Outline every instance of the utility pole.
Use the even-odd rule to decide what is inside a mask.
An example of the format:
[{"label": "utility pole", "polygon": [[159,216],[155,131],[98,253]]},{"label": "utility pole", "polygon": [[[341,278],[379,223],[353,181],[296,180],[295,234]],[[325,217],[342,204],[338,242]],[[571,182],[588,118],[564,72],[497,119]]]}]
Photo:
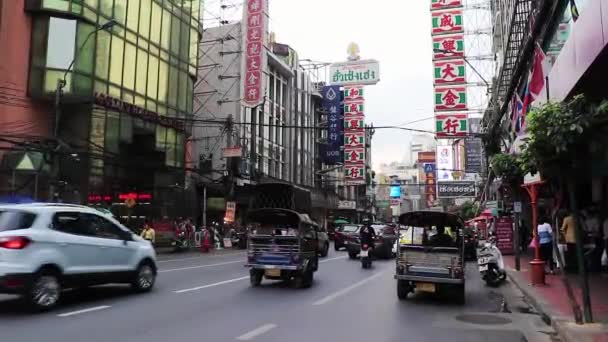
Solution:
[{"label": "utility pole", "polygon": [[[233,201],[235,196],[234,181],[234,157],[226,157],[226,166],[228,186],[228,200]],[[233,148],[233,140],[232,140],[234,129],[234,123],[232,114],[230,114],[227,119],[225,129],[227,135],[226,144],[226,148]]]}]

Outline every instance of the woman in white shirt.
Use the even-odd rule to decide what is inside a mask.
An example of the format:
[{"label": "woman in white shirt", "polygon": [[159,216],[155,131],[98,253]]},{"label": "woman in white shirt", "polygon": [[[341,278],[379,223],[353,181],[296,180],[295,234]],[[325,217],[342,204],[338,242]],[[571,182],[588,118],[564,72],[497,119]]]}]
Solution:
[{"label": "woman in white shirt", "polygon": [[540,247],[540,252],[542,260],[549,266],[550,272],[552,274],[554,273],[553,252],[553,233],[551,225],[548,223],[549,221],[545,216],[540,221],[540,223],[537,228]]}]

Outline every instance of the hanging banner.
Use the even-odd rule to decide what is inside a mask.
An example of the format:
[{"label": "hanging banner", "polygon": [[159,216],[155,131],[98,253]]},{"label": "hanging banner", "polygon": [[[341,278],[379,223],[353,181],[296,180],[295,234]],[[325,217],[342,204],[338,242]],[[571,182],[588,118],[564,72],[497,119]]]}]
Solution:
[{"label": "hanging banner", "polygon": [[253,108],[262,104],[264,100],[267,63],[266,59],[267,35],[267,0],[246,0],[243,11],[242,30],[244,39],[242,48],[243,54],[241,85],[241,93],[243,94],[242,105],[249,108]]},{"label": "hanging banner", "polygon": [[436,138],[453,138],[466,137],[468,134],[468,118],[467,114],[441,114],[437,113],[435,116],[436,124]]},{"label": "hanging banner", "polygon": [[[433,59],[460,58],[464,57],[465,48],[464,41],[464,35],[460,34],[453,34],[455,35],[436,36],[432,38],[433,42]],[[443,51],[436,51],[441,50]]]},{"label": "hanging banner", "polygon": [[435,111],[460,110],[467,110],[467,103],[466,86],[462,86],[438,87],[435,88]]},{"label": "hanging banner", "polygon": [[325,111],[328,115],[328,127],[327,144],[323,145],[322,156],[322,162],[328,165],[334,165],[342,162],[341,153],[341,149],[344,139],[343,135],[344,133],[343,118],[342,92],[339,86],[325,86],[322,90],[323,102],[322,104]]},{"label": "hanging banner", "polygon": [[453,180],[452,173],[454,170],[453,150],[451,145],[441,145],[437,147],[437,151],[436,155],[437,161],[437,166],[436,164],[437,171],[438,181],[449,181]]},{"label": "hanging banner", "polygon": [[463,0],[431,0],[431,10],[445,9],[447,8],[462,7],[463,3]]},{"label": "hanging banner", "polygon": [[434,83],[437,85],[442,85],[460,83],[466,83],[465,66],[465,61],[462,59],[458,60],[440,61],[434,61]]},{"label": "hanging banner", "polygon": [[431,11],[432,23],[432,35],[436,35],[454,33],[460,33],[464,31],[463,20],[463,9],[456,9],[454,10],[445,10]]},{"label": "hanging banner", "polygon": [[365,132],[363,131],[348,131],[350,132],[345,132],[344,137],[344,144],[345,148],[352,147],[364,147],[365,145]]}]

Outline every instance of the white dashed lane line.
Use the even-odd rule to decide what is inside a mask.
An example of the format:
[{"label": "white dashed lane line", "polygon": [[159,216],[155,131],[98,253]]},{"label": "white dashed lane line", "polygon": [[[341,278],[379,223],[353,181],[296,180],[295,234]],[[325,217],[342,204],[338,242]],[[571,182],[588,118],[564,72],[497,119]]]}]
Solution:
[{"label": "white dashed lane line", "polygon": [[68,312],[56,315],[59,317],[68,317],[96,311],[107,309],[111,307],[112,306],[105,305],[101,306],[98,306],[85,309],[78,310],[76,311]]},{"label": "white dashed lane line", "polygon": [[196,269],[206,268],[232,264],[238,263],[245,264],[245,260],[239,260],[235,261],[232,261],[213,264],[208,264],[193,266],[184,267],[171,269],[162,269],[158,271],[158,273],[162,273],[178,271]]},{"label": "white dashed lane line", "polygon": [[257,328],[238,337],[236,339],[240,341],[248,341],[268,332],[271,330],[276,328],[278,326],[275,324],[266,324]]}]

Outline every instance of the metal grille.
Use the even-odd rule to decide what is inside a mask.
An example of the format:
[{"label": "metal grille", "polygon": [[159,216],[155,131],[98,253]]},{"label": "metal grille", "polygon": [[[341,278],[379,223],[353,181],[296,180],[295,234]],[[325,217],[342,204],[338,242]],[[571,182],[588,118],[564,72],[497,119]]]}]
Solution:
[{"label": "metal grille", "polygon": [[261,255],[265,254],[284,255],[290,255],[299,253],[299,241],[296,239],[292,240],[270,239],[252,239],[249,245],[249,255]]}]

